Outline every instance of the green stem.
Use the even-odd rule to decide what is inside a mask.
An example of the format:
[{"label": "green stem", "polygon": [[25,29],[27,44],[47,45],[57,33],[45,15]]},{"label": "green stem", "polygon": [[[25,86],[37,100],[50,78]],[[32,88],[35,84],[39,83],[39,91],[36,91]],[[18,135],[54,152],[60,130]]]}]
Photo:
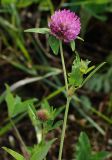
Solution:
[{"label": "green stem", "polygon": [[[44,129],[44,124],[42,124],[42,140],[45,140],[45,136]],[[46,157],[43,159],[46,160]]]},{"label": "green stem", "polygon": [[65,64],[63,50],[62,45],[62,41],[60,41],[60,51],[62,64],[64,74],[64,78],[65,82],[66,92],[68,92],[68,87],[67,76]]},{"label": "green stem", "polygon": [[62,45],[62,41],[60,41],[60,51],[62,64],[64,75],[65,84],[67,97],[66,107],[64,117],[63,127],[61,137],[60,147],[58,160],[61,160],[62,158],[63,147],[65,134],[67,121],[68,114],[70,101],[71,99],[68,95],[68,85],[67,76],[65,64],[63,52]]},{"label": "green stem", "polygon": [[61,137],[60,147],[58,160],[61,160],[62,158],[62,154],[64,141],[65,134],[67,121],[68,114],[70,101],[72,99],[68,98],[67,100],[65,112],[64,119],[63,127]]},{"label": "green stem", "polygon": [[14,123],[12,119],[10,117],[10,121],[14,129],[18,139],[20,142],[22,146],[22,151],[26,159],[29,159],[30,156],[27,150],[27,148],[19,132]]}]

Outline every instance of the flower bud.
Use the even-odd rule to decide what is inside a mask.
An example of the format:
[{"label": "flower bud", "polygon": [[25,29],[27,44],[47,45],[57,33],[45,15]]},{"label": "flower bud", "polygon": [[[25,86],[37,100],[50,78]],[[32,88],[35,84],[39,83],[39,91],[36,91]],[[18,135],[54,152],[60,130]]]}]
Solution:
[{"label": "flower bud", "polygon": [[68,93],[69,98],[70,97],[74,95],[75,88],[73,86],[69,88]]},{"label": "flower bud", "polygon": [[49,115],[48,111],[44,109],[41,109],[37,111],[37,115],[38,119],[42,121],[46,121],[49,120]]}]

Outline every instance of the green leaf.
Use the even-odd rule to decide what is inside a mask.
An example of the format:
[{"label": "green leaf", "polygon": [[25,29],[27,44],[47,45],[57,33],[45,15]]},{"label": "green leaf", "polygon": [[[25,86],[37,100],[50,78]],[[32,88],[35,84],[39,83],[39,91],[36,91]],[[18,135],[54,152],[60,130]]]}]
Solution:
[{"label": "green leaf", "polygon": [[18,96],[14,97],[10,90],[9,86],[7,84],[6,86],[6,98],[5,98],[7,105],[8,109],[8,113],[9,117],[13,117],[21,113],[26,111],[30,105],[31,105],[36,101],[38,100],[34,98],[32,99],[27,100],[23,102],[22,102],[20,97]]},{"label": "green leaf", "polygon": [[42,108],[46,110],[47,110],[48,114],[49,120],[54,120],[56,118],[56,114],[57,110],[52,108],[54,107],[52,106],[50,106],[47,100],[44,100],[41,104]]},{"label": "green leaf", "polygon": [[75,41],[74,40],[70,42],[70,44],[72,51],[75,51]]},{"label": "green leaf", "polygon": [[80,71],[84,74],[86,74],[88,70],[88,65],[89,65],[91,61],[85,60],[85,61],[81,59],[80,66]]},{"label": "green leaf", "polygon": [[81,62],[80,64],[80,58],[78,54],[77,53],[76,58],[73,63],[72,68],[72,69],[71,73],[68,74],[69,78],[68,76],[69,84],[71,85],[75,85],[73,86],[78,87],[82,84],[83,80],[83,74],[80,70],[80,66]]},{"label": "green leaf", "polygon": [[106,157],[110,154],[109,153],[105,151],[101,151],[101,152],[96,153],[93,155],[92,156],[90,160],[105,160],[105,158],[108,158]]},{"label": "green leaf", "polygon": [[30,119],[31,119],[32,123],[34,126],[35,128],[37,126],[38,122],[38,120],[35,113],[32,108],[33,107],[29,107],[28,111]]},{"label": "green leaf", "polygon": [[[32,104],[38,100],[34,98],[33,99],[25,100],[27,101],[21,102],[21,101],[15,104],[13,114],[13,116],[17,116],[16,115],[21,113],[27,111],[28,107],[32,105],[34,105]],[[17,97],[16,95],[15,102],[17,98]]]},{"label": "green leaf", "polygon": [[80,136],[79,137],[78,143],[76,147],[76,160],[103,160],[110,154],[107,152],[103,151],[93,154],[92,153],[90,142],[87,135],[85,134],[87,133],[81,132]]},{"label": "green leaf", "polygon": [[69,84],[74,86],[77,87],[78,87],[82,84],[83,80],[83,76],[79,69],[80,68],[74,68],[74,71],[73,69],[72,73],[69,74]]},{"label": "green leaf", "polygon": [[56,139],[54,139],[48,142],[42,142],[39,144],[34,148],[34,152],[33,155],[32,155],[30,160],[38,160],[36,159],[41,160],[43,160],[46,156],[51,146],[54,142]]},{"label": "green leaf", "polygon": [[46,109],[49,113],[51,108],[51,107],[48,102],[49,101],[46,100],[42,101],[41,105],[43,109]]},{"label": "green leaf", "polygon": [[32,107],[29,107],[28,112],[29,116],[33,126],[34,126],[36,134],[37,140],[38,138],[38,143],[40,143],[42,139],[42,128],[41,123],[38,119],[36,115],[36,110],[34,106],[30,106]]},{"label": "green leaf", "polygon": [[58,128],[59,126],[63,124],[63,120],[59,120],[61,121],[57,121],[51,128],[51,130]]},{"label": "green leaf", "polygon": [[48,41],[50,46],[52,50],[55,55],[58,55],[59,47],[59,40],[53,36],[49,36],[49,37]]},{"label": "green leaf", "polygon": [[54,114],[54,120],[65,108],[65,106],[64,106],[57,108]]},{"label": "green leaf", "polygon": [[11,155],[13,156],[11,157],[13,157],[17,160],[25,160],[25,158],[20,154],[6,147],[2,147],[3,149]]},{"label": "green leaf", "polygon": [[46,28],[30,28],[32,29],[28,29],[23,32],[31,32],[44,34],[50,33],[50,29]]},{"label": "green leaf", "polygon": [[8,85],[6,85],[6,98],[5,99],[7,104],[8,110],[8,115],[11,117],[13,114],[15,103],[14,97],[13,96],[10,91],[10,89]]},{"label": "green leaf", "polygon": [[77,146],[76,147],[76,160],[90,160],[91,154],[91,146],[87,135],[85,134],[87,133],[82,132],[80,135]]}]

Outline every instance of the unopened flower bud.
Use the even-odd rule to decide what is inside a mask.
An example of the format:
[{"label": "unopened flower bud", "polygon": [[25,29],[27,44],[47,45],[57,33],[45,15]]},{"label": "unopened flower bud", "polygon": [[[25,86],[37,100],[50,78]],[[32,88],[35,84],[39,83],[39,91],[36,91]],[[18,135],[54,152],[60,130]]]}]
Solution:
[{"label": "unopened flower bud", "polygon": [[37,116],[39,120],[43,121],[47,121],[49,119],[49,115],[48,111],[44,109],[41,109],[37,111]]},{"label": "unopened flower bud", "polygon": [[73,86],[69,88],[68,92],[68,96],[71,96],[69,97],[73,96],[75,90],[75,86],[74,88]]}]

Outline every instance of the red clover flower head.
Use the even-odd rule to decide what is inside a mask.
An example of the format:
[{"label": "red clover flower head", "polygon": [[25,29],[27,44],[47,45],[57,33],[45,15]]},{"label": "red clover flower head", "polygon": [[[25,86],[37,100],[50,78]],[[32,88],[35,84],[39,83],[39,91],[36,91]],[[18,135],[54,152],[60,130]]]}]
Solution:
[{"label": "red clover flower head", "polygon": [[48,25],[51,31],[51,34],[55,36],[59,39],[64,41],[65,42],[69,42],[76,39],[78,34],[80,33],[81,26],[80,19],[74,12],[72,12],[69,10],[63,9],[65,10],[61,10],[55,11],[55,12],[51,17],[51,19]]}]

